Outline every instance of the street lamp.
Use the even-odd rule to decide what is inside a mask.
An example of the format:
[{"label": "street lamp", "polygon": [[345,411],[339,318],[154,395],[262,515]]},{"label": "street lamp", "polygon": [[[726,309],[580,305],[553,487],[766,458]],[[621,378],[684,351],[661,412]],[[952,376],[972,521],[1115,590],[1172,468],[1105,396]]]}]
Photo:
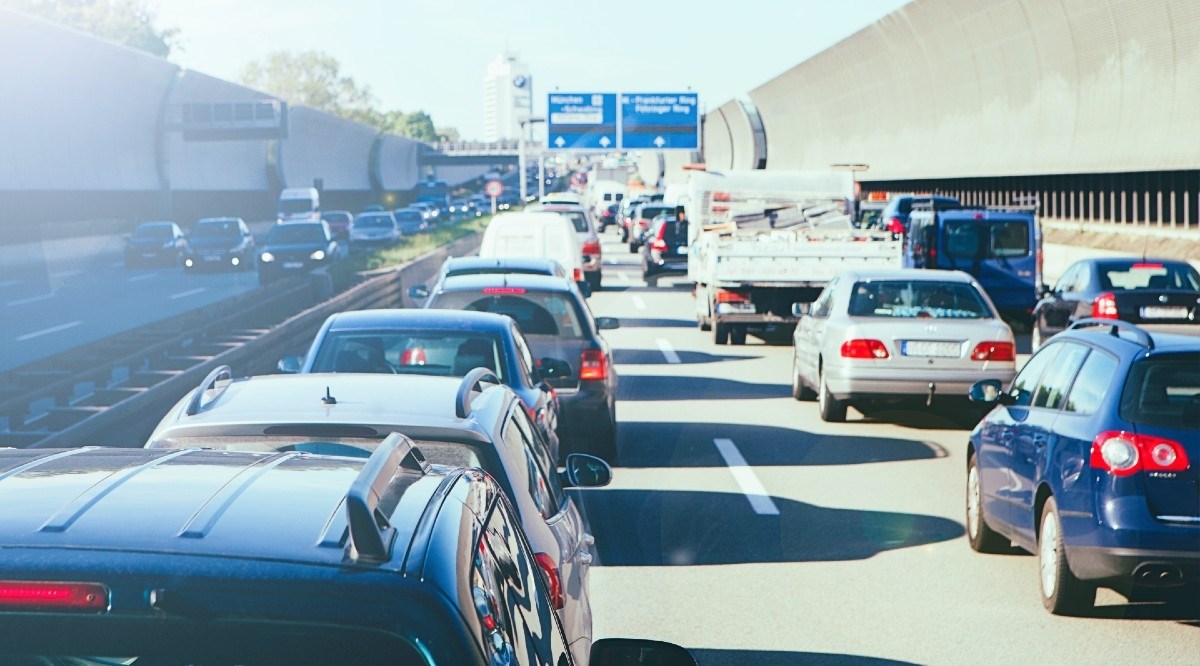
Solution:
[{"label": "street lamp", "polygon": [[[526,117],[519,119],[520,130],[518,138],[518,149],[519,191],[522,205],[524,205],[527,195],[526,166],[525,146],[526,126],[546,122],[546,117]],[[539,157],[539,196],[544,195],[544,160]]]}]

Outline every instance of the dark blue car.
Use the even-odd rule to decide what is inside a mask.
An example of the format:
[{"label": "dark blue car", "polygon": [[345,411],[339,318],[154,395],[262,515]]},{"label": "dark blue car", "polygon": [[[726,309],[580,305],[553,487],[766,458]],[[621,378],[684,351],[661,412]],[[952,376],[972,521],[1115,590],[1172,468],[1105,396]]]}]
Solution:
[{"label": "dark blue car", "polygon": [[1151,335],[1136,326],[1120,321],[1087,319],[1049,341],[1027,363],[1005,393],[994,379],[977,383],[971,390],[971,399],[996,405],[971,434],[968,452],[967,501],[968,538],[973,549],[982,553],[1007,550],[1010,541],[1038,556],[1043,604],[1054,614],[1077,614],[1092,608],[1097,587],[1108,587],[1130,594],[1160,594],[1192,589],[1200,579],[1200,378],[1200,339],[1176,335]]}]

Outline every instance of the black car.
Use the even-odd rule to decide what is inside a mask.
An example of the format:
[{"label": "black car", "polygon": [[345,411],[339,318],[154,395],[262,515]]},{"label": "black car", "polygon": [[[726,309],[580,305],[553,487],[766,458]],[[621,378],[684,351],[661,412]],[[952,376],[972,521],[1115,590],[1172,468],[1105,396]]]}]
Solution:
[{"label": "black car", "polygon": [[256,251],[255,241],[245,222],[240,218],[222,217],[200,219],[187,239],[183,263],[186,271],[192,271],[201,269],[230,267],[241,270],[251,270],[255,267]]},{"label": "black car", "polygon": [[1184,261],[1157,259],[1107,258],[1081,260],[1068,267],[1053,289],[1044,295],[1034,308],[1032,337],[1035,350],[1050,337],[1068,328],[1076,321],[1087,318],[1116,319],[1138,324],[1159,324],[1200,327],[1200,276],[1194,267]]},{"label": "black car", "polygon": [[603,233],[611,225],[618,224],[618,215],[620,206],[619,202],[607,205],[601,211],[598,220],[598,232]]},{"label": "black car", "polygon": [[[474,469],[430,465],[409,439],[393,433],[368,458],[315,455],[303,452],[253,453],[192,449],[162,450],[109,448],[0,450],[0,649],[0,663],[105,665],[110,664],[425,664],[574,663],[550,599],[550,590],[506,495],[488,475]],[[592,664],[618,663],[651,649],[659,653],[653,663],[694,665],[684,649],[651,641],[601,640],[591,645]],[[589,474],[585,464],[564,474]]]},{"label": "black car", "polygon": [[265,284],[288,274],[298,274],[331,264],[338,258],[340,250],[338,243],[334,240],[327,223],[317,222],[277,224],[270,231],[258,257],[259,283]]},{"label": "black car", "polygon": [[125,239],[124,258],[124,267],[129,268],[153,264],[163,264],[177,267],[181,262],[186,244],[183,232],[177,224],[167,221],[143,222]]},{"label": "black car", "polygon": [[558,394],[561,408],[558,430],[561,456],[571,452],[589,453],[613,462],[616,457],[615,405],[617,378],[610,347],[599,331],[617,328],[620,322],[610,317],[593,318],[578,287],[568,279],[541,275],[503,274],[499,275],[467,275],[445,279],[430,296],[426,308],[490,312],[507,315],[515,320],[530,345],[534,358],[566,359],[569,372],[559,376],[555,368],[539,367],[538,372]]},{"label": "black car", "polygon": [[686,275],[688,268],[688,220],[679,220],[672,215],[661,215],[653,220],[651,229],[647,236],[646,242],[641,249],[641,258],[643,278],[648,286],[656,288],[659,277],[677,275]]},{"label": "black car", "polygon": [[[337,313],[329,317],[318,332],[305,357],[281,360],[280,369],[304,373],[363,372],[461,377],[480,367],[490,370],[521,399],[526,411],[545,439],[553,457],[558,458],[559,444],[556,429],[559,418],[559,404],[553,390],[541,379],[538,369],[556,366],[563,375],[566,361],[559,359],[534,359],[529,345],[513,320],[505,316],[473,312],[403,309],[377,309]],[[365,363],[360,355],[346,352],[366,347],[376,348],[381,352],[376,363]]]}]

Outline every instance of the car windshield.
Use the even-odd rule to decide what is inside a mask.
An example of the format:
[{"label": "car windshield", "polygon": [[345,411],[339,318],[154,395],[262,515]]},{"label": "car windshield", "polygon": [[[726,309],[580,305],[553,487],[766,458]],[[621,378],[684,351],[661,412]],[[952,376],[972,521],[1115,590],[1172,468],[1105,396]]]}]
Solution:
[{"label": "car windshield", "polygon": [[388,228],[393,226],[393,220],[390,216],[382,215],[363,215],[355,219],[354,226],[360,228]]},{"label": "car windshield", "polygon": [[1180,263],[1153,262],[1130,260],[1117,262],[1111,261],[1103,262],[1098,264],[1101,288],[1105,290],[1118,290],[1123,291],[1144,289],[1165,290],[1200,291],[1200,275],[1193,267]]},{"label": "car windshield", "polygon": [[673,217],[675,212],[674,207],[658,206],[651,206],[647,205],[642,207],[639,211],[639,216],[644,219],[652,219],[660,215],[667,214]]},{"label": "car windshield", "polygon": [[212,221],[200,222],[196,227],[192,236],[199,238],[226,238],[240,236],[240,228],[236,221],[226,220]]},{"label": "car windshield", "polygon": [[327,239],[324,229],[320,225],[314,224],[280,224],[273,227],[269,233],[267,239],[267,244],[304,244],[325,243]]},{"label": "car windshield", "polygon": [[529,336],[551,336],[566,339],[582,339],[587,333],[575,309],[572,297],[558,292],[548,292],[509,287],[500,287],[477,291],[453,291],[438,295],[429,307],[498,313],[506,315],[515,320],[523,334]]},{"label": "car windshield", "polygon": [[308,213],[314,210],[313,202],[308,199],[284,199],[279,202],[279,212],[286,214]]},{"label": "car windshield", "polygon": [[859,282],[853,286],[847,313],[853,317],[927,318],[977,319],[992,318],[993,314],[975,287],[968,283],[925,280],[876,280]]},{"label": "car windshield", "polygon": [[172,230],[170,225],[164,225],[157,224],[153,225],[144,225],[140,226],[134,231],[133,236],[138,239],[157,240],[165,240],[172,237]]},{"label": "car windshield", "polygon": [[401,210],[393,213],[396,220],[400,222],[416,222],[418,223],[423,221],[423,217],[420,211],[410,210]]},{"label": "car windshield", "polygon": [[1155,354],[1134,363],[1125,382],[1120,404],[1120,415],[1132,423],[1164,428],[1194,430],[1200,430],[1200,353]]},{"label": "car windshield", "polygon": [[453,330],[399,331],[335,331],[329,332],[323,340],[313,364],[312,372],[359,372],[409,374],[462,377],[473,369],[481,367],[494,371],[503,381],[505,366],[502,350],[495,339],[489,335],[464,333]]},{"label": "car windshield", "polygon": [[326,213],[321,217],[328,222],[337,223],[342,223],[349,222],[353,217],[347,213]]}]

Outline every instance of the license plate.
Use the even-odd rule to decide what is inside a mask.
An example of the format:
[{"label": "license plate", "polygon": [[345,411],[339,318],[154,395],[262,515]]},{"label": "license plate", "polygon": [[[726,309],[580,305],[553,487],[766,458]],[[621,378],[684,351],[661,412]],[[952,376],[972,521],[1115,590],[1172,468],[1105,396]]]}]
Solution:
[{"label": "license plate", "polygon": [[300,262],[282,262],[282,267],[286,269],[298,269],[303,268],[304,263]]},{"label": "license plate", "polygon": [[207,262],[220,262],[222,259],[222,257],[216,256],[207,256],[202,259]]},{"label": "license plate", "polygon": [[677,250],[678,254],[685,255],[689,254],[688,253],[688,246],[680,246]]},{"label": "license plate", "polygon": [[1180,306],[1170,307],[1151,306],[1141,307],[1140,314],[1143,319],[1187,319],[1188,315],[1188,308]]},{"label": "license plate", "polygon": [[961,354],[961,343],[955,342],[923,341],[903,341],[901,347],[901,353],[906,356],[925,357],[958,358]]}]

